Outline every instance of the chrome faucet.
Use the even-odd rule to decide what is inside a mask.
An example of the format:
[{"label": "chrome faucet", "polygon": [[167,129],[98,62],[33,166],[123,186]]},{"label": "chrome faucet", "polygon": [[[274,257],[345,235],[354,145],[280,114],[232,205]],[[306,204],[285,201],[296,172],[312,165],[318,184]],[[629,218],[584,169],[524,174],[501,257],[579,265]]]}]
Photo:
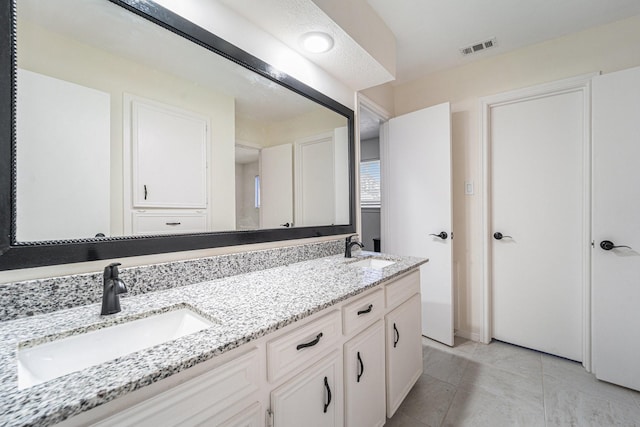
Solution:
[{"label": "chrome faucet", "polygon": [[351,239],[358,235],[353,235],[348,237],[347,236],[345,243],[345,257],[347,258],[351,258],[352,256],[352,247],[357,245],[361,248],[365,247],[364,246],[361,242],[357,241],[352,241]]},{"label": "chrome faucet", "polygon": [[105,315],[114,314],[120,312],[121,310],[119,299],[119,294],[128,292],[125,283],[119,277],[118,267],[121,263],[113,263],[105,267],[103,277],[103,291],[101,315]]}]

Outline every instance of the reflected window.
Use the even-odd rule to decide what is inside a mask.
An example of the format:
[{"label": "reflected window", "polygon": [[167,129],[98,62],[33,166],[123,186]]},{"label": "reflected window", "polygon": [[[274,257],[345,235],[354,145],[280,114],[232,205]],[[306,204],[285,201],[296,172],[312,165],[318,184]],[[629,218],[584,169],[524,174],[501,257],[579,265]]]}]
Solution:
[{"label": "reflected window", "polygon": [[370,161],[364,161],[360,163],[360,199],[362,207],[380,207],[381,202],[380,187],[380,160],[372,160]]},{"label": "reflected window", "polygon": [[257,175],[254,178],[254,207],[256,208],[260,208],[260,177],[261,176]]}]

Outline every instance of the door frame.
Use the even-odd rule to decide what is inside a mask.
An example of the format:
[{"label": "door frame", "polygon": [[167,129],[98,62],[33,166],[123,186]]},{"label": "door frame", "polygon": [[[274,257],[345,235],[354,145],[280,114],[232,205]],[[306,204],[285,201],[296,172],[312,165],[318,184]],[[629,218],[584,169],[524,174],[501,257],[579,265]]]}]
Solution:
[{"label": "door frame", "polygon": [[481,165],[483,185],[482,197],[483,257],[482,263],[483,273],[483,321],[480,333],[481,341],[487,345],[491,340],[493,332],[492,279],[491,200],[491,125],[491,108],[565,93],[581,92],[584,100],[583,109],[584,124],[583,135],[583,166],[582,189],[583,195],[582,224],[582,310],[583,336],[582,363],[587,371],[591,371],[591,199],[591,79],[600,73],[590,73],[566,79],[484,97],[480,99],[481,122],[482,159]]},{"label": "door frame", "polygon": [[[385,237],[388,229],[385,219],[388,218],[386,199],[385,179],[388,175],[388,165],[386,161],[388,157],[388,128],[386,124],[392,117],[391,113],[366,96],[361,93],[357,93],[356,134],[356,174],[359,184],[360,168],[360,132],[359,123],[360,111],[364,109],[378,117],[382,123],[380,127],[379,139],[380,151],[380,167],[381,205],[380,209],[381,225],[380,236],[381,238],[382,252],[384,252]],[[360,186],[356,185],[356,203],[357,218],[356,233],[362,237],[362,224],[360,198]]]}]

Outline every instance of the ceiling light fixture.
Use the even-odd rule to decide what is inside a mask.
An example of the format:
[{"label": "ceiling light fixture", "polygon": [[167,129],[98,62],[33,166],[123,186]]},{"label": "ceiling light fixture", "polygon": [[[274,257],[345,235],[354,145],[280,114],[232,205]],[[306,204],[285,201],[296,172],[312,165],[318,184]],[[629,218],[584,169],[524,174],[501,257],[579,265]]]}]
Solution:
[{"label": "ceiling light fixture", "polygon": [[302,35],[301,40],[302,47],[307,51],[311,53],[323,53],[329,51],[334,45],[334,41],[332,37],[328,34],[323,32],[309,32]]}]

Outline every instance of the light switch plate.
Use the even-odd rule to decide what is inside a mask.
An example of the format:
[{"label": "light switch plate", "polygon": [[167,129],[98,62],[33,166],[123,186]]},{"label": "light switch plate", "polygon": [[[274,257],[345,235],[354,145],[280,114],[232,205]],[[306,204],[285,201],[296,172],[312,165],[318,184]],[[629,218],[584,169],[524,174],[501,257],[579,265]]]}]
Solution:
[{"label": "light switch plate", "polygon": [[474,193],[474,183],[471,181],[465,181],[465,195],[473,195]]}]

